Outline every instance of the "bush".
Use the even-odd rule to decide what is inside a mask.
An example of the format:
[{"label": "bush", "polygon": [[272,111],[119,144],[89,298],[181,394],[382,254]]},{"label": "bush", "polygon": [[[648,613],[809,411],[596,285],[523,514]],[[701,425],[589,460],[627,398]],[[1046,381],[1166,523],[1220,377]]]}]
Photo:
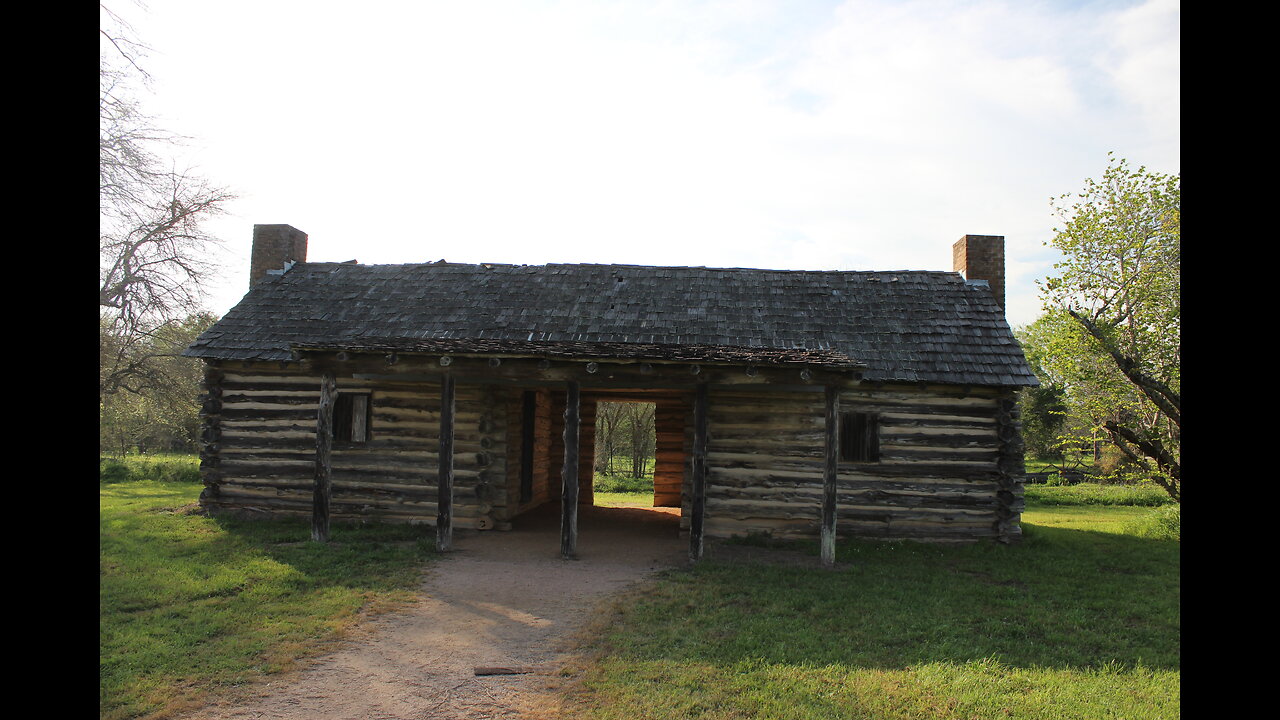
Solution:
[{"label": "bush", "polygon": [[129,481],[133,479],[129,469],[124,463],[113,460],[100,461],[100,483],[116,483]]},{"label": "bush", "polygon": [[1095,469],[1103,480],[1112,480],[1125,479],[1140,474],[1141,469],[1126,456],[1118,447],[1108,445],[1102,449],[1098,460],[1095,464]]},{"label": "bush", "polygon": [[1164,490],[1153,484],[1120,485],[1116,484],[1090,483],[1063,484],[1051,480],[1042,485],[1027,485],[1024,489],[1024,496],[1027,503],[1050,506],[1075,505],[1130,506],[1154,507],[1167,505],[1173,502]]},{"label": "bush", "polygon": [[194,455],[174,454],[162,454],[160,455],[128,455],[121,457],[100,458],[100,483],[113,483],[143,481],[201,483],[198,458]]},{"label": "bush", "polygon": [[629,492],[634,493],[647,492],[651,493],[654,489],[652,478],[636,478],[620,476],[613,476],[597,473],[594,479],[594,490],[598,492]]},{"label": "bush", "polygon": [[1180,541],[1180,505],[1175,504],[1159,508],[1153,512],[1127,525],[1126,532],[1140,537]]}]

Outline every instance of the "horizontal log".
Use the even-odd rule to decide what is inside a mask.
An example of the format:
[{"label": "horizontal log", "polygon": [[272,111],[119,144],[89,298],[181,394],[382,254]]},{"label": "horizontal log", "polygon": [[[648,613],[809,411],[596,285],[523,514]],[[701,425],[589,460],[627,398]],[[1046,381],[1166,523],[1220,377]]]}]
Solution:
[{"label": "horizontal log", "polygon": [[[938,507],[961,506],[974,506],[995,507],[998,503],[996,487],[990,486],[982,490],[956,485],[947,486],[947,490],[916,486],[894,487],[859,483],[837,482],[838,503],[842,505],[871,504],[890,506],[902,506],[921,505]],[[787,502],[798,499],[804,502],[816,502],[821,499],[822,489],[818,484],[810,484],[786,486],[732,486],[717,483],[708,488],[708,497],[717,497],[727,499],[749,499],[762,501]]]},{"label": "horizontal log", "polygon": [[[998,477],[995,468],[965,463],[842,463],[838,469],[838,477],[843,478],[911,478],[917,482],[946,481],[996,481]],[[816,472],[812,463],[793,463],[789,465],[778,463],[722,462],[711,467],[711,472],[718,476],[759,477],[775,476],[780,477],[809,478]]]},{"label": "horizontal log", "polygon": [[[996,532],[990,523],[939,525],[919,525],[908,523],[867,522],[858,519],[841,517],[837,524],[837,537],[841,539],[858,538],[881,540],[912,540],[930,542],[967,542],[995,538]],[[709,537],[724,538],[754,534],[766,534],[777,539],[812,539],[819,535],[819,523],[816,517],[812,521],[792,520],[776,520],[760,518],[740,519],[717,517],[707,517],[706,530]]]}]

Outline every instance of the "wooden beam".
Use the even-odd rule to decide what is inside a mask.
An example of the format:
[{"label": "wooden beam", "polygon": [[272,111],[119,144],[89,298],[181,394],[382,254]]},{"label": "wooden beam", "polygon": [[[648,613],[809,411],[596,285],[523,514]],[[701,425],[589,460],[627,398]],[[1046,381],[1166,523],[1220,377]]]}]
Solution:
[{"label": "wooden beam", "polygon": [[699,560],[703,554],[703,535],[705,520],[705,504],[706,492],[708,429],[708,383],[699,383],[696,389],[694,407],[694,439],[691,462],[692,508],[690,527],[690,541],[689,558],[694,561]]},{"label": "wooden beam", "polygon": [[567,384],[566,404],[564,414],[564,460],[562,474],[561,554],[564,559],[576,559],[579,456],[580,408],[580,389],[578,381],[570,380]]},{"label": "wooden beam", "polygon": [[838,426],[839,416],[839,388],[828,385],[825,389],[825,462],[824,466],[822,512],[820,535],[820,556],[822,565],[829,568],[835,565],[836,515],[837,494],[836,487],[839,446]]},{"label": "wooden beam", "polygon": [[455,393],[455,378],[446,372],[442,377],[441,386],[441,404],[439,442],[437,504],[438,508],[437,523],[437,551],[445,552],[452,549],[453,479],[454,472],[453,461]]},{"label": "wooden beam", "polygon": [[317,417],[315,466],[313,488],[312,519],[312,541],[328,542],[330,529],[329,516],[329,508],[331,496],[331,461],[333,414],[336,397],[336,381],[333,373],[323,373],[321,380],[319,406]]},{"label": "wooden beam", "polygon": [[[312,371],[334,370],[343,375],[352,374],[387,376],[439,375],[445,368],[464,382],[533,383],[556,385],[572,380],[600,389],[635,389],[648,388],[687,389],[696,383],[705,382],[714,385],[739,385],[786,391],[795,387],[830,384],[853,388],[860,384],[861,368],[838,368],[797,364],[748,366],[743,364],[698,363],[698,373],[694,374],[690,363],[647,363],[608,359],[552,360],[527,357],[502,357],[500,366],[492,366],[488,356],[449,355],[446,367],[440,355],[419,355],[400,352],[394,365],[387,365],[384,352],[349,352],[347,361],[338,360],[334,351],[302,349],[298,355]],[[596,372],[589,372],[587,365],[595,362]]]}]

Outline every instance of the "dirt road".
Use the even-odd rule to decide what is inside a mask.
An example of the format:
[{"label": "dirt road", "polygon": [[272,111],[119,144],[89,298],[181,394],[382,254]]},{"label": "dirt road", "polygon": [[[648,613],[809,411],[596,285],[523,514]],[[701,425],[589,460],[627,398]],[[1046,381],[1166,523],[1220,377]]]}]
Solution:
[{"label": "dirt road", "polygon": [[[434,564],[423,584],[420,601],[406,611],[379,618],[339,650],[316,660],[310,666],[255,689],[251,697],[214,704],[184,717],[188,720],[245,719],[332,720],[400,720],[520,718],[547,708],[568,640],[588,622],[596,605],[659,569],[687,563],[687,543],[678,536],[678,513],[582,507],[579,519],[579,560],[560,559],[558,514],[549,510],[520,520],[513,531],[458,535],[455,550]],[[534,674],[475,676],[476,666],[536,666],[542,669]]]}]

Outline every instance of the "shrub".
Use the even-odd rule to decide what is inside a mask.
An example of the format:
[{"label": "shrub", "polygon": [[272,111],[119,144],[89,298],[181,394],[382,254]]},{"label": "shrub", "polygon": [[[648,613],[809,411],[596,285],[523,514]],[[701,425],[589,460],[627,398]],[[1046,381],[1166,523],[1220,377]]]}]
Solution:
[{"label": "shrub", "polygon": [[152,455],[126,455],[121,457],[100,459],[100,483],[114,483],[138,481],[176,482],[201,483],[198,459],[195,455],[172,454]]},{"label": "shrub", "polygon": [[1126,532],[1140,537],[1180,541],[1180,505],[1175,504],[1162,507],[1125,526]]},{"label": "shrub", "polygon": [[1101,481],[1124,481],[1140,475],[1141,469],[1134,463],[1118,448],[1114,446],[1106,446],[1101,451],[1100,456],[1095,465],[1095,469],[1099,475]]},{"label": "shrub", "polygon": [[1026,485],[1024,491],[1025,498],[1028,504],[1059,506],[1066,505],[1144,506],[1149,507],[1166,506],[1174,501],[1160,488],[1151,483],[1130,485],[1091,483],[1065,484],[1053,481],[1052,476],[1049,481],[1042,485]]},{"label": "shrub", "polygon": [[100,483],[112,483],[125,482],[132,479],[132,475],[128,467],[124,463],[113,460],[100,461]]},{"label": "shrub", "polygon": [[630,492],[634,493],[647,492],[653,492],[653,478],[637,478],[596,474],[594,481],[594,490],[600,492]]}]

